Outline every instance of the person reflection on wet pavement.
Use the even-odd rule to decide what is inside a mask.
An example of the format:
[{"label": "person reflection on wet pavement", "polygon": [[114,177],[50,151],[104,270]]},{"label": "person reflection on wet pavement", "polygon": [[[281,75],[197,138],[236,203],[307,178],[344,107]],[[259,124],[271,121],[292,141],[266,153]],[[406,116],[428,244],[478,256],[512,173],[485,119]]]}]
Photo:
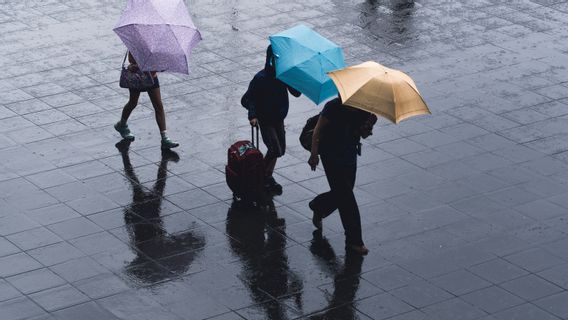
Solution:
[{"label": "person reflection on wet pavement", "polygon": [[246,284],[254,301],[262,304],[267,319],[287,319],[286,307],[279,302],[265,303],[267,299],[267,294],[274,299],[283,296],[292,296],[296,306],[300,305],[303,285],[299,276],[290,270],[285,249],[287,244],[285,219],[278,217],[273,203],[270,198],[268,206],[261,209],[255,208],[241,208],[233,205],[229,210],[226,225],[226,231],[230,238],[230,248],[240,258],[242,265],[242,271],[239,276]]},{"label": "person reflection on wet pavement", "polygon": [[310,245],[310,251],[317,257],[321,259],[319,264],[325,272],[334,276],[334,290],[328,306],[321,312],[317,313],[309,318],[316,320],[322,319],[329,320],[333,319],[342,320],[351,320],[360,319],[356,316],[354,307],[353,309],[351,303],[355,300],[360,281],[359,274],[361,273],[364,257],[360,255],[347,251],[343,265],[341,263],[327,239],[322,236],[321,230],[317,230],[313,232],[313,238]]},{"label": "person reflection on wet pavement", "polygon": [[178,162],[179,158],[178,154],[169,150],[162,151],[162,155],[157,174],[157,178],[151,190],[146,188],[138,179],[129,157],[129,144],[128,140],[123,140],[115,145],[121,153],[125,174],[132,187],[132,203],[124,208],[124,219],[131,244],[137,256],[127,267],[127,274],[142,282],[142,284],[153,284],[182,274],[188,270],[191,264],[205,245],[204,237],[190,230],[173,234],[168,233],[164,228],[161,213],[163,195],[166,185],[168,163],[171,161]]},{"label": "person reflection on wet pavement", "polygon": [[386,38],[398,43],[413,39],[416,36],[411,28],[411,20],[415,11],[415,0],[367,0],[359,5],[360,14],[358,24],[361,28],[369,33],[376,38]]}]

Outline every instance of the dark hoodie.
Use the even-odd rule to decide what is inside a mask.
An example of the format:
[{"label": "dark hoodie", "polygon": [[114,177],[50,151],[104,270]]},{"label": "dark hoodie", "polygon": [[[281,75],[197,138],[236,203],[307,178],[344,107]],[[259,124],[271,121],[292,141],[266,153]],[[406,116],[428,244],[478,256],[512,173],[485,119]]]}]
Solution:
[{"label": "dark hoodie", "polygon": [[287,116],[289,107],[288,91],[297,98],[302,94],[276,78],[275,68],[273,64],[273,55],[272,48],[270,45],[267,49],[265,68],[255,75],[250,83],[247,91],[241,99],[241,104],[248,109],[248,120],[256,118],[262,123],[273,123],[281,121]]}]

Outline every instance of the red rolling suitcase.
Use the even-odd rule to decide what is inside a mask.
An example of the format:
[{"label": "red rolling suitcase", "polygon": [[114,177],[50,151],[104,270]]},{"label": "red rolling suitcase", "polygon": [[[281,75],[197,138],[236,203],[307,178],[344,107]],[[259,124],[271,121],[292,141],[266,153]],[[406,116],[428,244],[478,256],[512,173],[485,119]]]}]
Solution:
[{"label": "red rolling suitcase", "polygon": [[251,138],[252,142],[247,140],[238,141],[229,147],[228,152],[228,161],[226,167],[226,180],[227,184],[233,193],[233,197],[236,202],[250,204],[258,204],[262,200],[264,181],[264,158],[262,153],[259,149],[259,129],[256,125],[256,145],[254,144],[255,128],[251,126]]}]

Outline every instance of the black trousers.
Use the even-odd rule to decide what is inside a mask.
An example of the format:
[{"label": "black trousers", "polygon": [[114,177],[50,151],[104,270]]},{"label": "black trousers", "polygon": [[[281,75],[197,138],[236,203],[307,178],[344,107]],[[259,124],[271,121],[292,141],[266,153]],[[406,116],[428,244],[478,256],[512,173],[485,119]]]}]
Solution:
[{"label": "black trousers", "polygon": [[312,207],[325,218],[338,209],[345,232],[346,240],[346,245],[363,245],[360,214],[353,190],[355,184],[357,165],[339,165],[329,159],[321,154],[321,159],[330,188],[330,191],[321,194],[315,197],[311,203]]}]

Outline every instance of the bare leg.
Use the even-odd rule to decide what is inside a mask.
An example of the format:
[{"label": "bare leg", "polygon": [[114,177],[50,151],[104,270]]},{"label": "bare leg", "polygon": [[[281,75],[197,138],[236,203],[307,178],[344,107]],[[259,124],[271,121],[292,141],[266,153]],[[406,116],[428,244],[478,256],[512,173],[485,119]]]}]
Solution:
[{"label": "bare leg", "polygon": [[148,93],[149,97],[153,106],[155,113],[155,118],[160,131],[161,132],[165,131],[166,130],[166,126],[165,113],[163,105],[161,98],[160,88],[155,88],[148,91]]},{"label": "bare leg", "polygon": [[152,103],[155,113],[155,118],[160,131],[161,139],[161,146],[162,150],[166,150],[178,147],[179,143],[172,141],[167,137],[166,130],[166,124],[165,113],[161,97],[160,88],[155,88],[148,91],[148,94]]},{"label": "bare leg", "polygon": [[124,107],[122,113],[121,118],[121,122],[125,125],[129,117],[132,112],[136,107],[137,106],[140,93],[141,92],[137,91],[130,90],[129,93],[130,93],[129,100]]}]

